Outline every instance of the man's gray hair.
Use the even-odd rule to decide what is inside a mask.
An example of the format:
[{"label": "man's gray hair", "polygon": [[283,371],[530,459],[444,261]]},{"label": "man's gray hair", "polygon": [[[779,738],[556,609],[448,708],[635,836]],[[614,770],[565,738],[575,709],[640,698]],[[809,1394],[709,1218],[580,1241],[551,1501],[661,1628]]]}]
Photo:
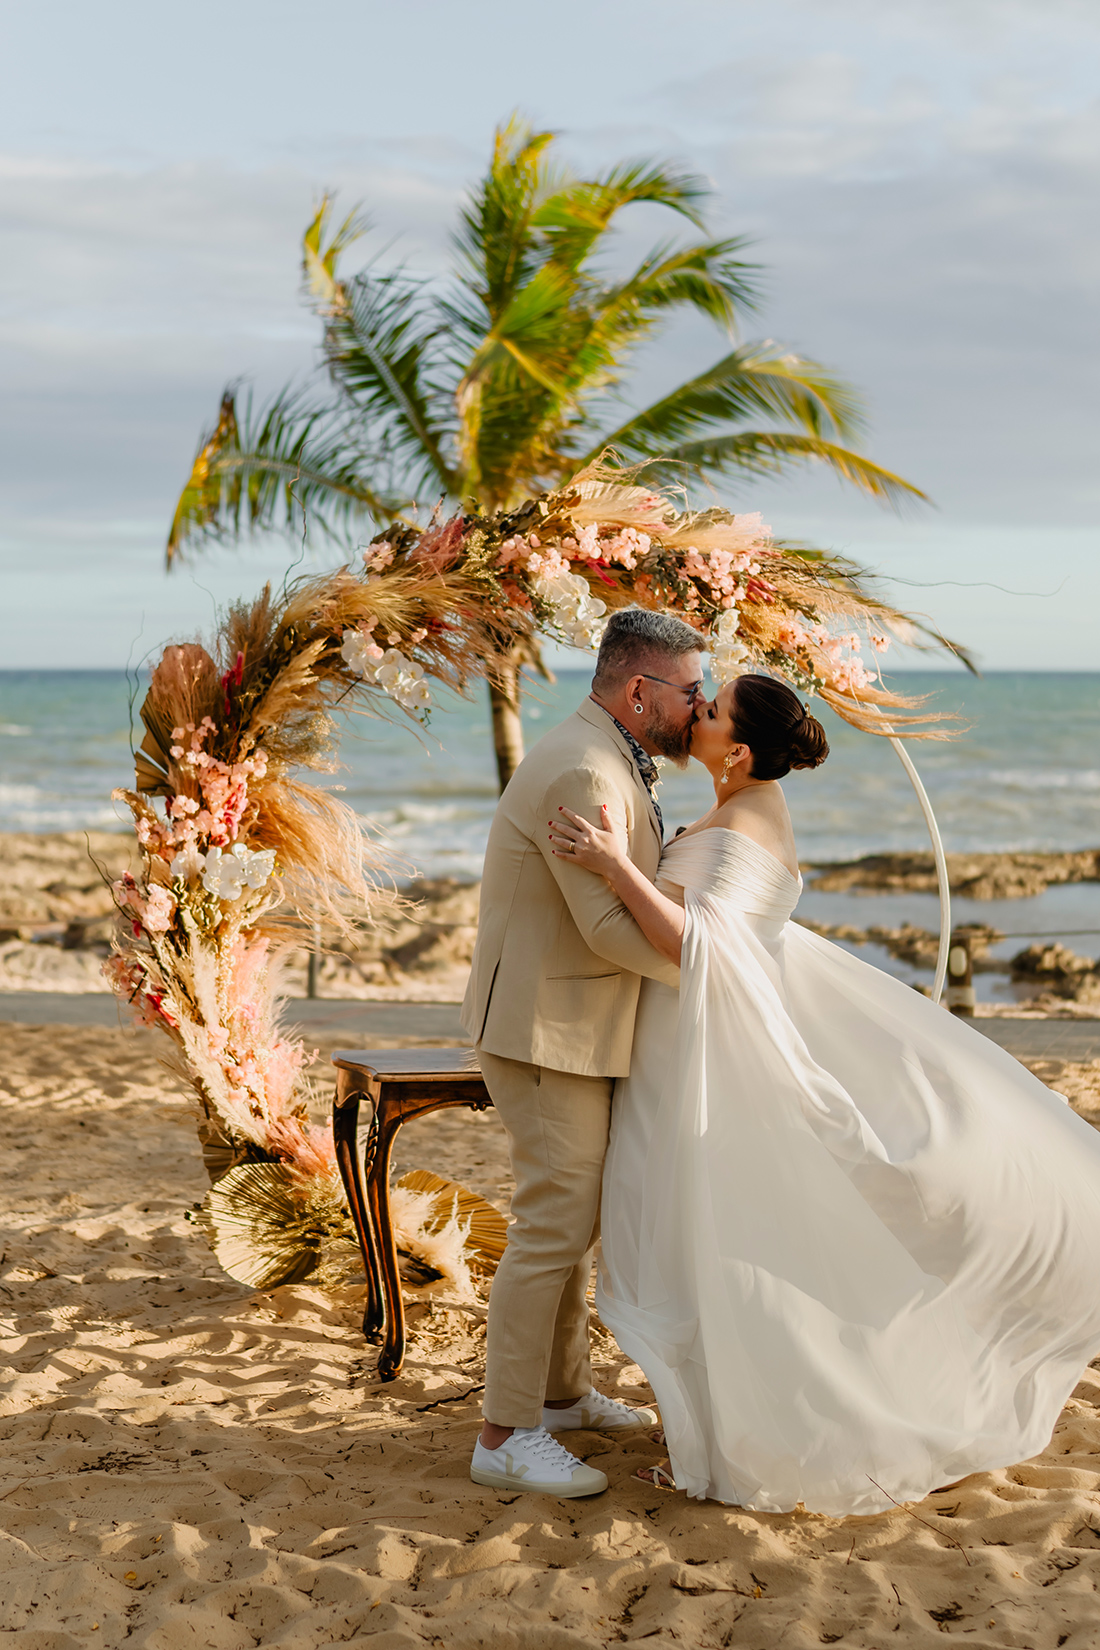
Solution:
[{"label": "man's gray hair", "polygon": [[600,646],[592,685],[595,691],[612,691],[632,676],[650,671],[655,674],[688,653],[704,650],[705,642],[695,629],[670,615],[634,607],[614,612],[608,620]]}]

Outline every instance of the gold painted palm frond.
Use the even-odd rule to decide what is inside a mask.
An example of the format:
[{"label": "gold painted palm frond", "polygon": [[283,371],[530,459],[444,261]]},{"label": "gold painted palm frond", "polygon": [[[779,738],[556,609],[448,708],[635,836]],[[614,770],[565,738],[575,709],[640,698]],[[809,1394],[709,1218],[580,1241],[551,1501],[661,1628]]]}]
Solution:
[{"label": "gold painted palm frond", "polygon": [[408,1191],[433,1194],[433,1210],[424,1222],[424,1230],[438,1234],[452,1220],[465,1229],[464,1246],[472,1263],[495,1271],[507,1244],[507,1223],[503,1215],[489,1202],[460,1184],[425,1170],[412,1170],[394,1184]]},{"label": "gold painted palm frond", "polygon": [[325,1246],[333,1241],[334,1223],[350,1226],[337,1184],[330,1187],[331,1197],[317,1196],[321,1181],[311,1184],[311,1195],[303,1200],[301,1187],[284,1164],[273,1162],[251,1162],[230,1169],[207,1194],[195,1221],[205,1234],[222,1268],[236,1280],[259,1290],[303,1281],[317,1270]]},{"label": "gold painted palm frond", "polygon": [[[280,1162],[246,1162],[229,1169],[209,1191],[194,1221],[205,1234],[222,1268],[234,1279],[259,1290],[312,1280],[350,1282],[359,1269],[354,1233],[338,1181],[331,1175],[314,1176],[305,1181]],[[394,1226],[397,1243],[451,1281],[466,1273],[463,1262],[486,1271],[495,1271],[507,1242],[507,1222],[497,1209],[466,1187],[425,1170],[413,1170],[394,1183],[394,1191],[416,1195],[412,1208],[402,1210],[408,1199],[396,1198]]]}]

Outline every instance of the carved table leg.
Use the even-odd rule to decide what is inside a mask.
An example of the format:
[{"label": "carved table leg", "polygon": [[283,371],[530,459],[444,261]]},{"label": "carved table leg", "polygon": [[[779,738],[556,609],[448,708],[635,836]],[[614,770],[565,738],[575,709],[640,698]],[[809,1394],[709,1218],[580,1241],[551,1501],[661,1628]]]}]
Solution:
[{"label": "carved table leg", "polygon": [[370,1225],[370,1218],[364,1192],[357,1145],[357,1130],[361,1095],[346,1071],[338,1072],[337,1096],[334,1103],[332,1122],[335,1153],[362,1256],[366,1283],[366,1296],[363,1332],[366,1339],[375,1342],[381,1339],[383,1311],[376,1244]]},{"label": "carved table leg", "polygon": [[[372,1104],[372,1114],[363,1151],[362,1174],[359,1183],[365,1206],[364,1222],[370,1244],[372,1260],[363,1325],[364,1337],[375,1345],[382,1340],[384,1328],[390,1316],[387,1301],[382,1259],[383,1237],[377,1224],[375,1210],[371,1195],[372,1173],[377,1154],[379,1125],[379,1103],[376,1099]],[[357,1162],[356,1173],[359,1179],[359,1166]]]},{"label": "carved table leg", "polygon": [[367,1162],[366,1193],[372,1231],[377,1245],[381,1289],[385,1313],[385,1336],[378,1363],[378,1374],[382,1381],[394,1380],[402,1365],[405,1349],[405,1322],[396,1247],[390,1212],[389,1183],[390,1162],[394,1140],[403,1120],[398,1105],[391,1107],[383,1096],[377,1103],[371,1134],[374,1149]]}]

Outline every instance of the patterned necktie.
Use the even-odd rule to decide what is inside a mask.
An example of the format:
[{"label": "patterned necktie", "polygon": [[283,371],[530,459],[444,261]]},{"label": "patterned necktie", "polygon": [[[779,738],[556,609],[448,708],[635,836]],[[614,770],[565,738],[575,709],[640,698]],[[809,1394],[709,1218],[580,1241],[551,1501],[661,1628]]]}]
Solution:
[{"label": "patterned necktie", "polygon": [[660,835],[663,843],[663,818],[656,794],[656,789],[660,782],[660,774],[656,762],[641,746],[627,727],[609,712],[607,712],[626,741],[631,751],[636,766],[649,795],[658,824]]}]

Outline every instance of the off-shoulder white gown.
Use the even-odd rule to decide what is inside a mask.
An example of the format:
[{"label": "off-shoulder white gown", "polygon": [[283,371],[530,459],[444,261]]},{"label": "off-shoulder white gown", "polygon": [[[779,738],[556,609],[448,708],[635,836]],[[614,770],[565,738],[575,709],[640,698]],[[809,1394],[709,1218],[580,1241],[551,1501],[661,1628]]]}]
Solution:
[{"label": "off-shoulder white gown", "polygon": [[1002,1467],[1042,1451],[1082,1368],[1100,1349],[1100,1136],[1004,1051],[903,984],[788,920],[802,886],[776,859],[744,835],[716,827],[672,841],[663,856],[658,886],[686,905],[681,990],[643,982],[630,1077],[617,1083],[605,1176],[599,1314],[647,1375],[659,1403],[676,1483],[689,1494],[774,1512],[804,1506],[833,1515],[874,1513],[974,1471]]}]

